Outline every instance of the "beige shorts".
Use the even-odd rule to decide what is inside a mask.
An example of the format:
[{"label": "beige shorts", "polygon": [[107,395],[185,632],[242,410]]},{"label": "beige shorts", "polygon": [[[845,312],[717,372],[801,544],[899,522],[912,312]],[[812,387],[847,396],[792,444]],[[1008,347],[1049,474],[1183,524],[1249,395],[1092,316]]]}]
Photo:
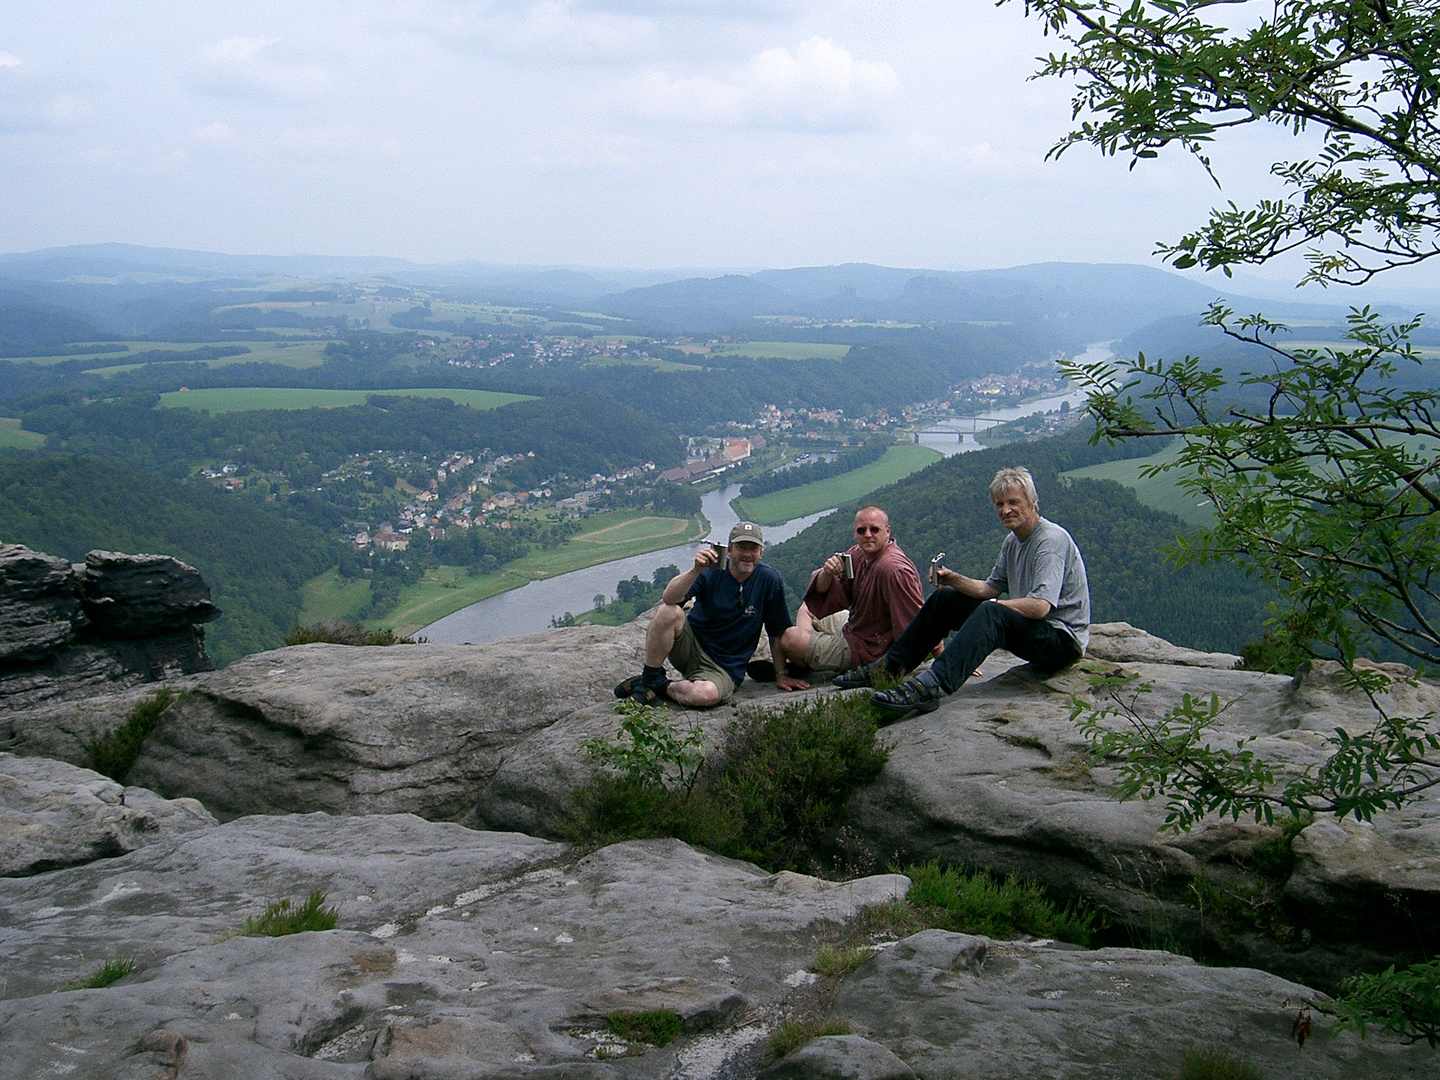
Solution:
[{"label": "beige shorts", "polygon": [[804,658],[805,666],[815,670],[848,671],[852,665],[851,649],[843,635],[843,629],[848,619],[848,611],[842,611],[812,622],[812,635],[806,647]]},{"label": "beige shorts", "polygon": [[716,685],[720,692],[719,704],[727,703],[735,694],[735,685],[730,675],[713,660],[702,648],[687,619],[668,656],[669,661],[687,681],[707,681]]}]

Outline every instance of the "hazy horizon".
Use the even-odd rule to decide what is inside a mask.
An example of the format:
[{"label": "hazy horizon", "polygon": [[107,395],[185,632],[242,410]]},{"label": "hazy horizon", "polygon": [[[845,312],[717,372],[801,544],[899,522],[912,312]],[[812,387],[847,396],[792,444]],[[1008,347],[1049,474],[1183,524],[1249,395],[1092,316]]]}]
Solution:
[{"label": "hazy horizon", "polygon": [[1291,141],[1282,132],[1245,131],[1215,146],[1218,191],[1198,164],[1178,152],[1136,167],[1080,147],[1051,162],[1045,154],[1070,126],[1069,86],[1056,80],[1030,81],[1036,57],[1054,45],[1018,4],[783,0],[431,0],[188,5],[168,0],[124,10],[86,0],[11,10],[0,36],[0,246],[7,253],[104,242],[256,255],[282,251],[448,263],[470,260],[502,267],[735,270],[862,263],[953,270],[1000,268],[1048,261],[1155,265],[1154,244],[1200,222],[1212,202],[1275,194],[1267,166]]}]

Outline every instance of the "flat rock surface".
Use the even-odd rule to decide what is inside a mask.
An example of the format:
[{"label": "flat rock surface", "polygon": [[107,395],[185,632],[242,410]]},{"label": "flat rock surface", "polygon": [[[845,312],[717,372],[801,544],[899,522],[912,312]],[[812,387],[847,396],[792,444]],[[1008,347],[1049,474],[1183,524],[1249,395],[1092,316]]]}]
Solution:
[{"label": "flat rock surface", "polygon": [[1210,968],[1168,953],[1130,949],[1072,950],[929,930],[905,939],[860,967],[841,988],[834,1002],[834,1016],[895,1053],[926,1080],[1009,1080],[1032,1077],[1137,1080],[1180,1076],[1183,1055],[1189,1050],[1224,1050],[1241,1056],[1266,1077],[1303,1077],[1307,1080],[1434,1076],[1440,1054],[1423,1043],[1409,1047],[1373,1032],[1363,1041],[1352,1032],[1338,1034],[1317,1018],[1316,1033],[1300,1050],[1289,1034],[1309,989],[1259,971],[1240,968]]},{"label": "flat rock surface", "polygon": [[[848,883],[780,881],[750,865],[704,854],[676,841],[629,842],[584,855],[523,835],[479,832],[404,815],[339,819],[318,815],[246,818],[109,861],[29,879],[0,880],[0,976],[7,988],[0,1010],[0,1076],[152,1077],[164,1053],[139,1050],[156,1029],[176,1033],[187,1045],[184,1077],[464,1077],[589,1072],[702,1080],[758,1046],[768,1017],[816,980],[805,972],[821,936],[834,932],[835,914],[904,895],[908,879],[889,874]],[[686,1017],[690,1031],[670,1047],[610,1061],[596,1059],[627,1052],[624,1042],[605,1030],[604,1014],[617,1002],[664,1003]],[[319,887],[339,909],[339,929],[279,938],[228,937],[277,898],[299,899]],[[136,971],[104,990],[63,990],[67,984],[119,956],[137,960]]]},{"label": "flat rock surface", "polygon": [[0,752],[0,877],[24,876],[104,858],[112,858],[183,833],[216,825],[215,819],[194,799],[167,800],[142,787],[125,787],[95,772],[50,759],[20,757]]},{"label": "flat rock surface", "polygon": [[[1214,736],[1223,744],[1254,736],[1253,748],[1283,770],[1315,767],[1330,752],[1326,738],[1337,727],[1361,732],[1375,721],[1369,700],[1344,686],[1333,664],[1312,663],[1295,678],[1234,670],[1234,656],[1180,649],[1123,623],[1094,627],[1098,658],[1046,678],[1004,652],[987,659],[980,674],[932,713],[886,729],[891,757],[878,780],[852,798],[852,827],[880,861],[937,859],[1037,879],[1065,899],[1083,898],[1146,940],[1172,938],[1324,987],[1358,967],[1384,967],[1386,956],[1422,955],[1440,912],[1440,818],[1426,801],[1362,827],[1317,828],[1297,842],[1295,870],[1283,887],[1285,901],[1310,936],[1283,940],[1217,926],[1203,916],[1190,885],[1197,875],[1234,876],[1259,842],[1279,836],[1277,828],[1213,818],[1180,835],[1165,830],[1163,802],[1114,802],[1116,771],[1093,760],[1071,714],[1073,697],[1089,700],[1092,674],[1131,673],[1151,690],[1134,698],[1137,712],[1152,720],[1190,696],[1224,703]],[[342,814],[408,812],[435,819],[556,837],[569,794],[593,768],[579,744],[615,729],[613,684],[638,668],[645,624],[573,628],[478,646],[301,646],[253,656],[195,680],[194,689],[165,714],[130,777],[163,795],[197,797],[221,820],[243,814],[320,811]],[[1398,680],[1381,705],[1403,716],[1440,711],[1440,686]],[[699,724],[713,746],[736,708],[675,712],[679,725]],[[736,705],[772,708],[797,698],[746,680]],[[1397,922],[1382,909],[1385,889],[1394,890],[1411,917]]]}]

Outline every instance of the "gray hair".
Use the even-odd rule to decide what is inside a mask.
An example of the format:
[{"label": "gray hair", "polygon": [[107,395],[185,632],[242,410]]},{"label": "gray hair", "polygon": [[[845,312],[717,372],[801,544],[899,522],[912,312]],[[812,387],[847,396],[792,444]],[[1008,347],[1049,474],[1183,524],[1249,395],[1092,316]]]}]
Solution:
[{"label": "gray hair", "polygon": [[996,473],[989,490],[991,501],[995,502],[1008,491],[1017,487],[1021,489],[1029,505],[1038,509],[1038,496],[1031,473],[1024,467],[1003,468]]}]

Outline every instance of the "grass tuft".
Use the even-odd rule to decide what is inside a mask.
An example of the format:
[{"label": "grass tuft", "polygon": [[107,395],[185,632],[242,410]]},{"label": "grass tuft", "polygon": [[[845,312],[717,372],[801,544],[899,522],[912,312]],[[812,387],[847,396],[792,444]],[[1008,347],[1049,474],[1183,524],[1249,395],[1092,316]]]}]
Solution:
[{"label": "grass tuft", "polygon": [[1205,1047],[1188,1050],[1182,1058],[1179,1080],[1262,1080],[1262,1073],[1237,1053],[1222,1047]]},{"label": "grass tuft", "polygon": [[247,936],[265,936],[276,937],[305,932],[333,930],[338,925],[338,908],[324,908],[326,893],[317,889],[311,893],[302,904],[294,905],[288,899],[269,904],[264,915],[248,917],[240,934]]},{"label": "grass tuft", "polygon": [[123,724],[102,736],[89,750],[92,770],[122,783],[138,757],[144,741],[153,731],[161,714],[178,696],[168,689],[160,689],[149,698],[136,705]]},{"label": "grass tuft", "polygon": [[103,963],[93,974],[66,985],[65,990],[96,989],[108,987],[133,971],[136,965],[132,958],[119,958]]},{"label": "grass tuft", "polygon": [[617,1012],[606,1018],[611,1031],[632,1042],[639,1042],[661,1047],[666,1045],[681,1033],[683,1026],[681,1018],[671,1010],[662,1009],[636,1012]]},{"label": "grass tuft", "polygon": [[878,775],[888,753],[876,740],[876,714],[865,699],[835,695],[812,701],[793,702],[778,713],[746,709],[729,726],[718,750],[708,755],[693,785],[671,788],[630,776],[598,772],[588,784],[574,792],[565,831],[572,841],[607,843],[628,839],[670,836],[773,869],[813,869],[816,852],[847,819],[849,793]]},{"label": "grass tuft", "polygon": [[397,637],[392,629],[372,630],[360,622],[347,622],[335,620],[295,626],[285,638],[283,643],[288,646],[315,643],[324,643],[354,646],[388,646],[396,644],[414,644],[413,639]]},{"label": "grass tuft", "polygon": [[770,1049],[776,1058],[783,1058],[799,1047],[816,1038],[827,1036],[847,1035],[851,1033],[850,1025],[842,1021],[829,1020],[825,1021],[801,1022],[785,1021],[778,1026],[769,1037]]},{"label": "grass tuft", "polygon": [[844,975],[854,971],[874,956],[874,950],[863,947],[838,947],[826,945],[819,948],[811,969],[819,974],[829,976]]},{"label": "grass tuft", "polygon": [[872,930],[882,930],[904,936],[930,927],[1003,939],[1025,934],[1088,945],[1097,928],[1097,914],[1082,904],[1059,907],[1046,896],[1040,884],[1011,878],[1001,882],[982,870],[970,875],[955,869],[942,869],[933,862],[901,870],[913,881],[905,901],[892,901],[867,909],[865,924]]}]

